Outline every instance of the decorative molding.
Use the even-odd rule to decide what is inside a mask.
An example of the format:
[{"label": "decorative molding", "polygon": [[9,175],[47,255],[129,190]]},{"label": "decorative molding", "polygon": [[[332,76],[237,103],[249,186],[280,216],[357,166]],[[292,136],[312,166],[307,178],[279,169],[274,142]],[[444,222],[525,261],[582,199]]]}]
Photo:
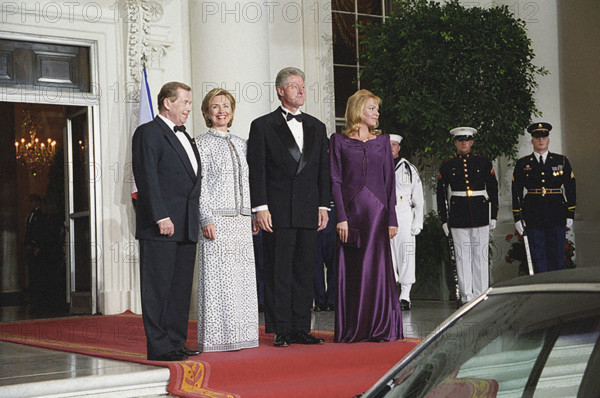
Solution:
[{"label": "decorative molding", "polygon": [[[145,55],[145,64],[147,69],[162,69],[162,61],[171,43],[168,39],[169,29],[157,24],[162,18],[164,14],[163,4],[165,0],[127,0],[124,11],[129,25],[127,46],[128,50],[128,63],[129,75],[133,83],[138,87],[141,81],[142,59]],[[139,93],[135,90],[127,90],[128,101],[137,102],[139,98]]]}]

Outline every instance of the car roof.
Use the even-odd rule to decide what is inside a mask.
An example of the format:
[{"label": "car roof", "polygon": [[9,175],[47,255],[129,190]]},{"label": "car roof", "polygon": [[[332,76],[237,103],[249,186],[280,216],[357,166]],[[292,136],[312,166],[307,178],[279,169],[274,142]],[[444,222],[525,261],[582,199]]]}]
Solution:
[{"label": "car roof", "polygon": [[522,286],[532,285],[559,284],[596,284],[600,283],[600,266],[594,267],[585,267],[555,271],[537,274],[530,276],[525,276],[493,284],[492,289],[499,288]]}]

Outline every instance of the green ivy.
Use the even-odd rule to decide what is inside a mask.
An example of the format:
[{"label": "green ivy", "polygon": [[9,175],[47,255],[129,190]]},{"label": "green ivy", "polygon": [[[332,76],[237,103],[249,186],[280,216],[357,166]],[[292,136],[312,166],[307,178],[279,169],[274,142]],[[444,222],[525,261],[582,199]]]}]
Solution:
[{"label": "green ivy", "polygon": [[417,0],[399,0],[394,3],[395,12],[382,24],[358,25],[363,36],[361,62],[363,66],[361,79],[372,82],[372,91],[382,98],[380,124],[384,132],[404,135],[403,149],[414,156],[421,167],[425,164],[436,164],[455,153],[448,130],[460,126],[472,126],[478,129],[474,151],[492,160],[504,154],[513,160],[517,154],[517,144],[533,116],[540,116],[533,97],[537,85],[535,77],[547,74],[546,69],[532,65],[534,54],[522,20],[515,19],[506,5],[484,9],[477,7],[465,8],[456,0],[441,4],[435,1]]}]

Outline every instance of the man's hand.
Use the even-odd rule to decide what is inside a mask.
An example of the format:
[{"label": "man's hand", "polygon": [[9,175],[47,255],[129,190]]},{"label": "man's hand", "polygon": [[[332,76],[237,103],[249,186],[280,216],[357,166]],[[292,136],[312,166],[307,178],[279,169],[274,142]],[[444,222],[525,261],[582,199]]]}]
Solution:
[{"label": "man's hand", "polygon": [[574,220],[570,218],[567,218],[566,221],[566,227],[569,229],[571,229],[573,225]]},{"label": "man's hand", "polygon": [[411,230],[411,235],[414,236],[418,235],[421,232],[422,228],[416,227],[412,227]]},{"label": "man's hand", "polygon": [[515,227],[517,231],[520,235],[522,235],[524,234],[524,230],[522,221],[520,220],[515,223]]},{"label": "man's hand", "polygon": [[443,223],[442,226],[443,231],[447,237],[448,235],[449,237],[449,231],[447,223]]},{"label": "man's hand", "polygon": [[171,238],[174,234],[174,225],[170,219],[165,219],[167,220],[160,221],[158,224],[159,230],[161,235],[166,235]]},{"label": "man's hand", "polygon": [[497,220],[493,219],[491,219],[489,223],[489,228],[490,230],[494,230],[496,228]]},{"label": "man's hand", "polygon": [[256,235],[258,234],[260,230],[260,226],[258,224],[257,220],[255,219],[253,220],[252,221],[252,235]]},{"label": "man's hand", "polygon": [[398,231],[398,227],[394,226],[390,226],[388,227],[389,233],[389,238],[392,239],[395,237]]},{"label": "man's hand", "polygon": [[346,243],[348,238],[348,222],[344,221],[337,224],[336,229],[337,232],[341,242]]},{"label": "man's hand", "polygon": [[320,231],[327,227],[328,219],[328,211],[324,209],[319,209],[318,217],[319,219],[319,225],[317,231]]},{"label": "man's hand", "polygon": [[215,240],[216,236],[216,231],[215,224],[209,224],[203,227],[202,226],[202,231],[205,238],[212,240]]},{"label": "man's hand", "polygon": [[261,229],[267,232],[273,232],[272,227],[272,222],[271,215],[269,210],[261,210],[263,211],[258,211],[256,214],[256,220],[258,224]]}]

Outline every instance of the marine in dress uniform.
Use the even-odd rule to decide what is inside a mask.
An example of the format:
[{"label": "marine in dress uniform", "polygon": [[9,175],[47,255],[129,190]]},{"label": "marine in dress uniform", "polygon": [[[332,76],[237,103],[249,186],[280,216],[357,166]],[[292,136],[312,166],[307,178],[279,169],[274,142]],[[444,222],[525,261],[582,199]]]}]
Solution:
[{"label": "marine in dress uniform", "polygon": [[458,153],[455,157],[445,160],[440,167],[437,186],[437,197],[438,213],[443,224],[444,232],[448,235],[451,231],[455,250],[459,288],[462,302],[465,303],[482,294],[489,286],[488,260],[489,230],[495,228],[498,210],[498,186],[493,167],[490,161],[485,157],[470,153],[476,129],[469,127],[460,127],[451,130]]},{"label": "marine in dress uniform", "polygon": [[396,213],[398,224],[398,233],[391,241],[392,258],[396,282],[400,284],[401,292],[399,297],[402,311],[410,310],[411,305],[410,292],[412,285],[416,281],[415,272],[416,235],[420,233],[423,227],[423,208],[424,204],[422,184],[416,167],[399,155],[400,145],[403,137],[396,134],[390,134],[390,141],[394,158],[395,168],[396,194]]},{"label": "marine in dress uniform", "polygon": [[512,180],[513,214],[516,228],[522,235],[525,226],[527,232],[534,269],[536,273],[565,269],[564,252],[566,228],[572,227],[576,203],[576,183],[573,171],[566,156],[548,152],[549,134],[552,127],[549,123],[539,122],[530,125],[527,130],[532,136],[533,153],[518,160],[515,166]]}]

